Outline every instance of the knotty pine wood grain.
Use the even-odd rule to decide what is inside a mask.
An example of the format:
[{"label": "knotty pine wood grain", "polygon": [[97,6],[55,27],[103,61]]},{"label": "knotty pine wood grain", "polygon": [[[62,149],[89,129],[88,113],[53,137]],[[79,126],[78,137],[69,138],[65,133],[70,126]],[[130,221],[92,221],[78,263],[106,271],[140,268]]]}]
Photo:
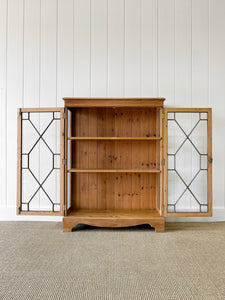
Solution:
[{"label": "knotty pine wood grain", "polygon": [[[88,139],[82,140],[72,140],[73,156],[71,174],[72,172],[73,208],[106,209],[135,209],[156,208],[155,200],[156,198],[155,192],[156,178],[156,174],[151,174],[146,172],[156,172],[148,168],[156,167],[156,140],[150,140],[146,141],[145,138],[156,138],[156,108],[138,108],[124,107],[114,108],[110,107],[106,108],[101,107],[99,108],[94,107],[90,108],[73,108],[73,137],[85,137]],[[89,140],[88,137],[127,137],[127,140]],[[143,140],[129,140],[130,137],[143,137]]]},{"label": "knotty pine wood grain", "polygon": [[[89,204],[89,209],[96,208],[98,204],[98,174],[94,173],[90,174],[89,172],[88,176],[89,180],[89,196],[88,200]],[[97,141],[90,141],[88,149],[89,149],[88,156],[89,164],[89,168],[97,168],[98,164],[98,150]],[[93,108],[89,109],[89,129],[87,134],[91,136],[97,136],[98,134],[98,129],[97,110],[96,108]]]}]

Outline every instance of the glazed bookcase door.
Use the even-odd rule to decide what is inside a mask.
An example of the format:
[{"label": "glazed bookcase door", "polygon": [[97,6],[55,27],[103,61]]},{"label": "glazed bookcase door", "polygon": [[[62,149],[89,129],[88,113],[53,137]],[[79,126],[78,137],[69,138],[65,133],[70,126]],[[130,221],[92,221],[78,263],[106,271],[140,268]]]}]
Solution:
[{"label": "glazed bookcase door", "polygon": [[18,110],[18,159],[17,200],[17,214],[44,215],[63,215],[64,211],[64,135],[64,108],[24,108]]},{"label": "glazed bookcase door", "polygon": [[212,113],[210,108],[164,108],[164,144],[163,148],[164,158],[164,216],[177,217],[212,216]]}]

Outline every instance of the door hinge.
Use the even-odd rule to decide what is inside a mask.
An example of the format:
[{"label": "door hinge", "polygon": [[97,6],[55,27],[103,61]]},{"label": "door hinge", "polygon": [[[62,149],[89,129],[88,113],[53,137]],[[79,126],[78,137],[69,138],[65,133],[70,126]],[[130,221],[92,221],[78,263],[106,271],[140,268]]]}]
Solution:
[{"label": "door hinge", "polygon": [[63,205],[63,211],[66,211],[66,205]]},{"label": "door hinge", "polygon": [[161,209],[162,213],[164,213],[165,209],[165,207],[163,203]]},{"label": "door hinge", "polygon": [[63,115],[63,119],[67,119],[67,115],[64,111]]},{"label": "door hinge", "polygon": [[17,207],[17,214],[20,214],[21,210],[21,207]]},{"label": "door hinge", "polygon": [[18,111],[18,115],[22,115],[21,108],[19,108]]},{"label": "door hinge", "polygon": [[162,113],[162,119],[165,119],[165,113]]},{"label": "door hinge", "polygon": [[67,159],[63,158],[65,159],[62,159],[62,164],[65,165],[67,164]]},{"label": "door hinge", "polygon": [[165,159],[162,159],[162,164],[164,167],[165,163]]},{"label": "door hinge", "polygon": [[213,162],[213,158],[211,157],[210,156],[208,160],[210,164],[211,163]]}]

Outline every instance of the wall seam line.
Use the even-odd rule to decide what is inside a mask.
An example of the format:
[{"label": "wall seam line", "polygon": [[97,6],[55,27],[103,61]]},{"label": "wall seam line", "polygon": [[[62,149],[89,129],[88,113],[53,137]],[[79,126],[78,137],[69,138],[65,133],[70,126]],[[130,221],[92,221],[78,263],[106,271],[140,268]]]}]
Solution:
[{"label": "wall seam line", "polygon": [[142,0],[140,0],[139,11],[139,25],[140,27],[139,32],[140,36],[139,41],[140,39],[139,44],[139,48],[140,46],[139,52],[140,56],[139,60],[140,58],[140,65],[139,70],[140,74],[139,89],[139,94],[141,98],[143,94],[143,90],[142,75]]},{"label": "wall seam line", "polygon": [[157,22],[156,26],[157,24],[157,35],[156,33],[157,37],[156,37],[157,39],[157,73],[156,77],[157,75],[156,81],[157,79],[157,97],[159,97],[159,0],[156,0],[156,6]]},{"label": "wall seam line", "polygon": [[192,106],[193,98],[193,86],[192,82],[193,76],[193,38],[192,34],[193,28],[193,19],[192,4],[192,0],[190,1],[191,3],[191,67],[190,65],[191,69],[191,81],[190,83],[191,87],[190,85],[191,90],[191,94],[190,105],[192,108],[193,104]]},{"label": "wall seam line", "polygon": [[24,39],[25,33],[24,35],[25,27],[25,0],[23,0],[23,26],[22,24],[23,28],[22,45],[22,107],[24,107],[24,56],[25,58],[24,53]]},{"label": "wall seam line", "polygon": [[92,49],[91,44],[92,40],[91,31],[91,19],[92,21],[91,14],[91,0],[90,1],[89,3],[90,7],[90,49],[89,53],[90,57],[90,68],[89,66],[90,70],[89,79],[90,80],[89,85],[89,92],[90,98],[92,93],[91,88],[91,82],[92,84],[91,75],[92,68],[91,65],[92,60],[91,57],[91,51]]},{"label": "wall seam line", "polygon": [[126,21],[125,10],[126,5],[125,1],[127,0],[124,0],[123,10],[125,11],[123,11],[124,17],[123,32],[123,41],[124,39],[123,44],[123,97],[125,97],[125,74],[126,76],[125,71],[125,64],[126,66],[125,59],[125,49],[126,45],[125,38],[125,19]]},{"label": "wall seam line", "polygon": [[110,0],[107,0],[107,63],[106,67],[107,71],[106,69],[107,77],[106,92],[106,96],[108,96],[109,88],[109,19],[108,21],[109,17],[109,13],[108,2]]},{"label": "wall seam line", "polygon": [[57,0],[56,3],[56,79],[55,77],[56,83],[56,107],[58,107],[58,27],[59,11],[59,5],[58,1],[60,0]]},{"label": "wall seam line", "polygon": [[7,0],[6,5],[6,54],[5,77],[5,117],[5,157],[4,163],[5,167],[5,207],[7,208],[8,203],[7,198],[7,173],[8,175],[7,168],[7,151],[8,147],[7,140],[7,127],[8,129],[7,122],[7,95],[8,97],[7,90],[8,82],[7,78],[8,74],[8,0]]},{"label": "wall seam line", "polygon": [[73,94],[72,96],[76,95],[75,94],[75,6],[74,1],[76,0],[73,0]]}]

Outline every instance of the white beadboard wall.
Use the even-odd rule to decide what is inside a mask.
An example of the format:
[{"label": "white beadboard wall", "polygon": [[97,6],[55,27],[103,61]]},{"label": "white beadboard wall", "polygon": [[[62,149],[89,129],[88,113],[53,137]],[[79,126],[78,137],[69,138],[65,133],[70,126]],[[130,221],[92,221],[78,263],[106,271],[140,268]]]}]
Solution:
[{"label": "white beadboard wall", "polygon": [[[17,107],[48,107],[63,106],[62,96],[137,97],[166,97],[166,106],[181,107],[213,107],[213,218],[205,219],[201,218],[193,219],[200,221],[225,221],[225,61],[225,0],[219,0],[21,0],[0,0],[0,101],[1,105],[0,116],[0,155],[1,159],[0,176],[0,220],[61,220],[61,217],[16,216],[16,163],[17,141]],[[192,218],[182,219],[192,221]]]}]

